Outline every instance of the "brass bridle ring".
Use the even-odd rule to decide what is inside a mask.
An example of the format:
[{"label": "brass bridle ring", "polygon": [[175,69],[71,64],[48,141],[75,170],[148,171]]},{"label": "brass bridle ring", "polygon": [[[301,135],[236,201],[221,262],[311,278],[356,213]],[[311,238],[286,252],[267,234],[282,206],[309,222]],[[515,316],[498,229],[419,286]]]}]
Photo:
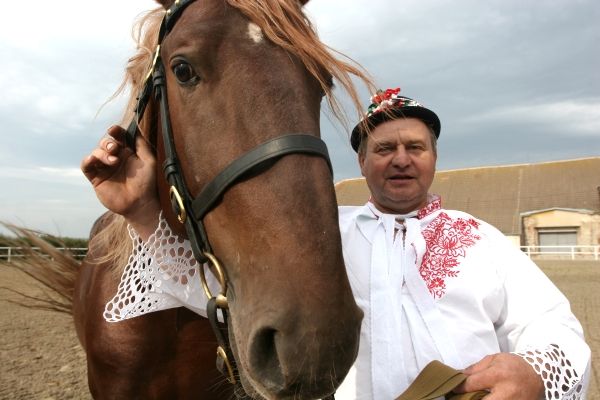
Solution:
[{"label": "brass bridle ring", "polygon": [[[221,291],[216,297],[216,302],[217,306],[224,309],[228,308],[228,304],[226,295],[227,289],[227,281],[224,270],[217,258],[212,254],[208,252],[204,252],[203,254],[209,261],[208,265],[209,269],[211,263],[214,268],[213,271],[221,287]],[[204,291],[206,295],[209,300],[214,297],[210,289],[206,280],[205,269],[205,265],[203,265],[199,268],[201,281]]]},{"label": "brass bridle ring", "polygon": [[178,191],[175,187],[176,186],[171,186],[169,191],[169,195],[172,203],[174,198],[176,202],[179,209],[177,213],[177,217],[180,223],[184,224],[187,217],[187,213],[184,206],[182,199]]},{"label": "brass bridle ring", "polygon": [[226,367],[229,377],[227,378],[230,383],[232,384],[236,384],[236,380],[233,369],[231,365],[228,357],[224,349],[220,346],[218,346],[217,351],[217,356],[221,358],[223,361]]}]

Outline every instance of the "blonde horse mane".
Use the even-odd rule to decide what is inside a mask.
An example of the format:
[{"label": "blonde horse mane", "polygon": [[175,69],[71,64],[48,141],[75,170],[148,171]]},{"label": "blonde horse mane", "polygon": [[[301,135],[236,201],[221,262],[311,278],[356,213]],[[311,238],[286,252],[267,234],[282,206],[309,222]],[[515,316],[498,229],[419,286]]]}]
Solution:
[{"label": "blonde horse mane", "polygon": [[[360,65],[344,55],[331,49],[320,41],[311,23],[301,9],[299,0],[226,0],[231,6],[238,9],[251,21],[260,27],[267,38],[300,60],[312,76],[316,78],[325,94],[332,113],[343,125],[347,127],[347,118],[330,85],[330,76],[348,95],[356,110],[356,121],[362,114],[361,103],[352,79],[353,75],[366,85],[370,92],[374,92],[374,86],[366,72]],[[165,11],[162,7],[143,14],[134,26],[132,34],[137,44],[137,53],[128,60],[124,79],[113,98],[130,88],[130,97],[121,124],[126,126],[133,117],[133,112],[137,94],[144,83],[144,78],[151,67],[160,24]],[[131,241],[122,239],[128,236],[126,223],[123,217],[117,216],[90,242],[90,246],[101,246],[109,252],[97,261],[113,263],[118,273],[126,265],[128,255],[131,250]]]},{"label": "blonde horse mane", "polygon": [[230,5],[237,8],[253,22],[259,26],[263,32],[271,41],[299,59],[310,73],[320,84],[335,117],[345,124],[347,122],[342,108],[329,85],[329,75],[339,84],[348,95],[357,112],[357,121],[362,115],[362,106],[355,87],[351,79],[352,75],[360,79],[372,93],[374,87],[368,74],[359,64],[343,54],[332,49],[320,41],[312,24],[299,6],[299,0],[226,0]]}]

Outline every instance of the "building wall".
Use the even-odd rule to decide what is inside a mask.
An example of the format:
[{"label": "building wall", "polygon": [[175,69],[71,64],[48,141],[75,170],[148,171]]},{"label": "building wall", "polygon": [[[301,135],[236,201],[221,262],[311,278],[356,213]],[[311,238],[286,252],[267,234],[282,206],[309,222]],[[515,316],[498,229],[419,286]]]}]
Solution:
[{"label": "building wall", "polygon": [[582,233],[582,244],[596,245],[600,245],[600,215],[596,214],[590,216],[590,218],[582,221],[581,229]]},{"label": "building wall", "polygon": [[583,212],[567,210],[549,210],[529,215],[523,217],[524,245],[533,246],[539,245],[538,240],[538,231],[546,229],[575,229],[577,232],[577,245],[596,245],[600,244],[600,215],[587,212]]}]

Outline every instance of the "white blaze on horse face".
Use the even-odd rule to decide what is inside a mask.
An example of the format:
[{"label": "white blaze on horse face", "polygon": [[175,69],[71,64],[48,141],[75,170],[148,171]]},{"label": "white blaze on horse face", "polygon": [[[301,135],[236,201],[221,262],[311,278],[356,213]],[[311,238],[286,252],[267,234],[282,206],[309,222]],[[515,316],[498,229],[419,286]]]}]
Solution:
[{"label": "white blaze on horse face", "polygon": [[248,25],[248,35],[255,43],[259,43],[262,41],[264,37],[261,29],[259,26],[252,22],[251,21]]}]

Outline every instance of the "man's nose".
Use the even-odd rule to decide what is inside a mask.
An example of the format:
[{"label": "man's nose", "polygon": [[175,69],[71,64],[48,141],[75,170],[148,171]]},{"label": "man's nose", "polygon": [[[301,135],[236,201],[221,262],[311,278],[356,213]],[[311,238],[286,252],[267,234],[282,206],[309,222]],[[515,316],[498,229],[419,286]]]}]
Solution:
[{"label": "man's nose", "polygon": [[397,167],[403,168],[408,166],[410,164],[411,160],[409,155],[405,148],[406,147],[399,145],[396,149],[392,160],[392,164]]}]

